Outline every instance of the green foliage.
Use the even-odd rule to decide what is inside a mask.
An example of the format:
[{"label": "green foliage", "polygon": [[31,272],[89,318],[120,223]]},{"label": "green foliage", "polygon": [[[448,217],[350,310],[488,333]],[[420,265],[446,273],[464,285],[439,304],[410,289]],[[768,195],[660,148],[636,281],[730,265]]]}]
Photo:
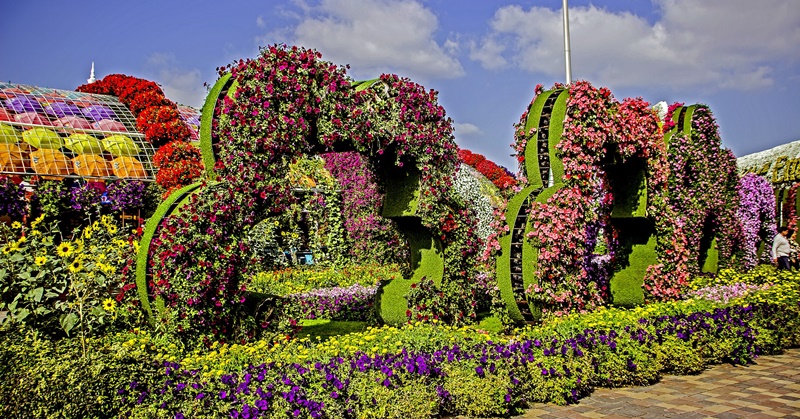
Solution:
[{"label": "green foliage", "polygon": [[355,417],[361,419],[375,419],[394,418],[398,419],[411,418],[427,419],[435,416],[437,412],[436,394],[433,388],[420,379],[398,379],[403,383],[390,388],[382,385],[385,376],[379,372],[371,372],[353,377],[350,383],[350,391],[360,395],[354,405]]},{"label": "green foliage", "polygon": [[[132,381],[138,381],[144,386],[155,385],[162,369],[154,361],[154,356],[168,356],[163,350],[160,355],[148,348],[166,348],[170,346],[163,339],[152,346],[143,342],[136,346],[123,344],[122,335],[105,338],[89,338],[83,343],[78,339],[50,340],[34,332],[24,334],[12,333],[0,334],[0,401],[0,416],[7,418],[116,418],[120,408],[118,389],[127,388]],[[173,345],[174,351],[179,349]]]},{"label": "green foliage", "polygon": [[706,367],[707,362],[703,357],[701,353],[694,348],[691,342],[685,341],[672,336],[668,336],[660,344],[652,347],[652,354],[656,361],[660,366],[661,372],[681,375],[701,373]]},{"label": "green foliage", "polygon": [[0,242],[6,243],[0,256],[1,309],[7,311],[7,321],[50,333],[78,334],[84,338],[105,328],[120,316],[128,315],[118,311],[117,302],[114,298],[124,285],[120,272],[133,249],[124,232],[110,216],[105,216],[80,230],[76,230],[69,239],[62,237],[54,224],[45,229],[39,229],[44,219],[43,214],[27,228],[18,223],[10,228],[4,224],[0,224]]},{"label": "green foliage", "polygon": [[346,287],[355,284],[366,286],[372,286],[380,282],[400,278],[399,268],[395,265],[349,265],[342,267],[329,267],[313,266],[302,268],[288,268],[272,271],[261,272],[255,275],[248,286],[249,291],[282,296],[310,291],[319,288]]},{"label": "green foliage", "polygon": [[[458,412],[469,417],[507,416],[510,412],[505,396],[513,386],[507,365],[491,363],[493,371],[489,371],[488,367],[481,367],[475,359],[447,365],[444,369],[444,382],[442,386],[449,395],[448,401],[445,405],[448,411]],[[476,373],[479,367],[481,374]]]}]

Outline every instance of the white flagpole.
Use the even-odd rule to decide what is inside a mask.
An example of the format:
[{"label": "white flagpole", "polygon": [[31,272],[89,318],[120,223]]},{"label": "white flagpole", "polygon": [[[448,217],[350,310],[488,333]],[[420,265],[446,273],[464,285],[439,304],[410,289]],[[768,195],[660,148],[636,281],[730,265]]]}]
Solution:
[{"label": "white flagpole", "polygon": [[564,36],[565,56],[566,84],[569,85],[572,80],[571,61],[570,46],[569,27],[568,4],[568,0],[562,0],[562,10],[563,20]]}]

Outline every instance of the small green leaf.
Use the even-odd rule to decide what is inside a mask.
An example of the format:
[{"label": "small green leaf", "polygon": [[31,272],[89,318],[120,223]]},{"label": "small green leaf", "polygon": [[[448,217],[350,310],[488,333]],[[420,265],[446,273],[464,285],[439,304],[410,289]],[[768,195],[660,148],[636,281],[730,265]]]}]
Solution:
[{"label": "small green leaf", "polygon": [[64,331],[68,334],[74,327],[78,320],[78,316],[74,313],[69,313],[69,314],[61,316],[60,321],[61,326]]},{"label": "small green leaf", "polygon": [[41,302],[44,291],[44,288],[40,287],[38,288],[36,288],[33,292],[33,298],[36,303]]},{"label": "small green leaf", "polygon": [[24,308],[22,308],[13,313],[13,317],[18,321],[21,321],[25,319],[30,313],[29,309]]}]

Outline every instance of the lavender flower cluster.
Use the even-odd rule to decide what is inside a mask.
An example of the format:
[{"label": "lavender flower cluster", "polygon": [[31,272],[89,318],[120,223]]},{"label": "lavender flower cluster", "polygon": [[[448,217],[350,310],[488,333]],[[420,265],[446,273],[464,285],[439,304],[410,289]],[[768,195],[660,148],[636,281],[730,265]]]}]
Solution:
[{"label": "lavender flower cluster", "polygon": [[378,289],[378,285],[367,287],[357,284],[345,287],[322,288],[303,293],[290,295],[284,298],[297,313],[298,318],[313,319],[323,318],[333,320],[363,320],[373,311],[376,293]]},{"label": "lavender flower cluster", "polygon": [[689,298],[697,298],[725,304],[734,299],[743,297],[755,291],[764,290],[768,289],[773,285],[767,284],[760,285],[740,283],[729,285],[722,285],[710,286],[690,291],[685,295]]}]

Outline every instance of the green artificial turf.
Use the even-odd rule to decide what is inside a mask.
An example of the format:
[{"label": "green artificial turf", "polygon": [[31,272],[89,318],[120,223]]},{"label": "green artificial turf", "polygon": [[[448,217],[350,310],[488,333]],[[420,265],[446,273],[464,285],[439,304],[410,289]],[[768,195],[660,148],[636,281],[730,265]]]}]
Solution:
[{"label": "green artificial turf", "polygon": [[214,114],[214,110],[220,94],[224,88],[230,85],[231,74],[227,73],[219,78],[210,91],[201,110],[201,123],[199,136],[200,138],[200,148],[206,175],[210,180],[215,178],[214,166],[216,158],[213,151],[212,126]]},{"label": "green artificial turf", "polygon": [[359,81],[354,81],[351,85],[354,89],[356,91],[361,91],[366,89],[378,82],[380,82],[380,81],[379,77],[374,79]]},{"label": "green artificial turf", "polygon": [[159,205],[153,215],[147,220],[139,246],[139,249],[137,253],[136,274],[137,293],[143,308],[151,320],[153,319],[152,313],[152,309],[150,305],[147,286],[147,272],[148,260],[151,242],[157,229],[163,220],[168,216],[179,206],[176,203],[190,194],[200,187],[202,183],[196,183],[184,187],[174,192],[165,200]]},{"label": "green artificial turf", "polygon": [[444,274],[444,260],[442,244],[439,240],[432,236],[428,229],[421,225],[420,220],[416,217],[397,219],[399,230],[407,237],[411,253],[411,264],[412,274],[410,279],[396,279],[388,282],[380,289],[377,298],[377,310],[383,322],[387,324],[401,324],[407,321],[406,312],[409,308],[405,297],[413,284],[424,278],[432,279],[436,285],[440,285]]},{"label": "green artificial turf", "polygon": [[307,338],[315,341],[318,337],[320,341],[324,341],[331,337],[344,335],[354,333],[364,332],[368,329],[369,324],[365,322],[353,321],[335,321],[324,319],[317,319],[313,320],[303,320],[299,323],[303,326],[301,330],[297,335],[298,338]]},{"label": "green artificial turf", "polygon": [[648,267],[658,263],[658,257],[655,249],[657,238],[655,234],[655,228],[647,218],[618,218],[612,220],[612,225],[617,229],[619,246],[616,255],[618,263],[611,277],[610,284],[612,303],[617,306],[632,307],[642,304],[644,300],[643,280]]},{"label": "green artificial turf", "polygon": [[[529,185],[542,189],[549,180],[541,178],[538,154],[538,133],[529,137],[524,151],[525,159],[525,170]],[[529,107],[529,109],[524,129],[526,134],[533,128],[537,128],[540,122],[542,110],[548,98],[553,94],[559,92],[556,90],[552,90],[539,94]]]},{"label": "green artificial turf", "polygon": [[[509,228],[509,232],[499,238],[501,248],[501,252],[496,258],[496,273],[497,283],[511,319],[516,322],[523,322],[524,319],[517,305],[513,292],[511,280],[511,248],[510,250],[513,231],[515,221],[526,198],[539,188],[529,185],[509,200],[506,212],[506,222]],[[523,243],[523,282],[525,279],[525,266],[524,262],[525,250],[525,246]]]},{"label": "green artificial turf", "polygon": [[647,216],[647,181],[645,163],[640,160],[636,160],[629,163],[610,166],[605,168],[613,191],[614,199],[614,205],[611,214],[611,218],[634,218]]},{"label": "green artificial turf", "polygon": [[386,169],[383,177],[386,185],[386,192],[383,204],[382,212],[382,216],[387,218],[396,217],[410,217],[416,215],[419,200],[420,186],[420,171],[414,167],[403,169],[392,166]]},{"label": "green artificial turf", "polygon": [[[557,155],[558,153],[557,146],[561,139],[564,127],[564,121],[566,114],[567,106],[567,102],[569,98],[569,90],[564,90],[560,92],[554,104],[549,126],[549,134],[548,139],[549,143],[550,163],[551,172],[554,180],[554,184],[563,184],[564,168],[563,162]],[[545,184],[549,181],[545,179]]]}]

